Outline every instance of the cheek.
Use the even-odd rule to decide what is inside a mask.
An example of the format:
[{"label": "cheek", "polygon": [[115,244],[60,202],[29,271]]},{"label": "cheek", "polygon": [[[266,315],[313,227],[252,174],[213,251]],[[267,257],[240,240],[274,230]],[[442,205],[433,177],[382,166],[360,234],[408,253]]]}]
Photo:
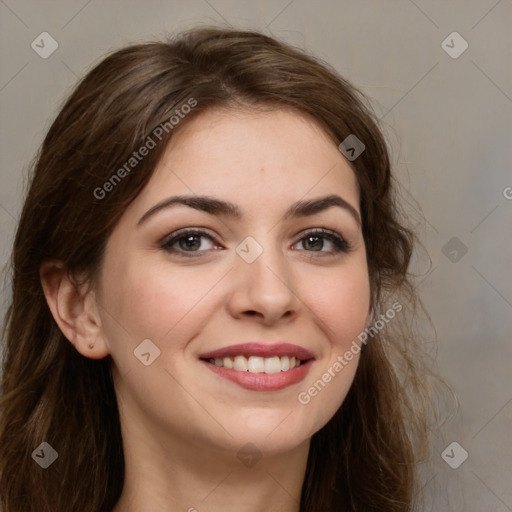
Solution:
[{"label": "cheek", "polygon": [[368,273],[365,265],[358,264],[341,268],[336,272],[326,273],[326,278],[312,279],[305,283],[305,296],[309,297],[309,306],[315,314],[325,335],[330,341],[332,349],[342,350],[348,344],[365,328],[370,306],[370,289]]},{"label": "cheek", "polygon": [[153,262],[149,264],[140,260],[129,262],[118,262],[115,267],[111,266],[111,271],[106,270],[103,300],[105,304],[104,331],[108,339],[113,344],[112,351],[125,351],[129,342],[132,351],[143,339],[150,339],[162,350],[170,338],[178,341],[170,345],[171,350],[179,348],[180,333],[190,328],[189,323],[201,308],[201,304],[219,279],[211,273],[202,273],[192,268],[182,268],[178,271],[172,271],[167,263]]},{"label": "cheek", "polygon": [[358,365],[360,354],[357,337],[364,330],[369,311],[370,293],[368,276],[365,268],[352,268],[342,272],[326,281],[321,289],[316,287],[311,308],[326,339],[324,356],[309,379],[305,382],[298,395],[299,409],[303,411],[305,425],[311,436],[327,423],[341,406],[351,387]]}]

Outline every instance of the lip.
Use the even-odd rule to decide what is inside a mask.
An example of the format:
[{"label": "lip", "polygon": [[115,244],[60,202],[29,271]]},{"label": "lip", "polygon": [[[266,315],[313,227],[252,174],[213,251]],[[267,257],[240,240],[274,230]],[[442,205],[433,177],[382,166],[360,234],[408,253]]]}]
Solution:
[{"label": "lip", "polygon": [[306,376],[313,362],[313,358],[293,369],[273,374],[244,372],[217,366],[201,359],[201,363],[205,365],[212,371],[221,377],[237,384],[246,389],[254,391],[277,391],[302,381]]},{"label": "lip", "polygon": [[242,355],[246,357],[257,356],[268,358],[276,356],[292,356],[303,361],[307,361],[315,358],[312,352],[304,348],[294,344],[287,343],[267,344],[255,342],[233,345],[221,348],[216,350],[201,354],[198,358],[203,359],[211,359],[229,357],[234,357],[238,355]]}]

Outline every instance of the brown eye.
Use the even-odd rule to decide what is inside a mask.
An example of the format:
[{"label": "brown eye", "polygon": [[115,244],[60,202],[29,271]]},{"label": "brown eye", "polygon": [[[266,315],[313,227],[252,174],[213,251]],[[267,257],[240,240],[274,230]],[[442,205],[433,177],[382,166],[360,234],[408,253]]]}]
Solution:
[{"label": "brown eye", "polygon": [[303,247],[306,248],[308,246],[314,250],[320,250],[323,248],[323,244],[322,237],[314,236],[309,236],[302,239],[303,243]]},{"label": "brown eye", "polygon": [[[298,241],[302,243],[302,247],[309,252],[337,253],[340,252],[349,252],[351,246],[340,236],[333,232],[323,229],[317,229],[307,233]],[[334,248],[326,251],[322,250],[324,248],[325,244],[324,240],[327,240]]]},{"label": "brown eye", "polygon": [[169,252],[181,255],[188,256],[186,253],[193,253],[200,254],[213,248],[211,247],[202,250],[198,250],[205,244],[202,243],[202,239],[208,239],[213,243],[213,239],[209,234],[204,231],[198,230],[187,230],[181,231],[172,234],[161,244],[161,248]]}]

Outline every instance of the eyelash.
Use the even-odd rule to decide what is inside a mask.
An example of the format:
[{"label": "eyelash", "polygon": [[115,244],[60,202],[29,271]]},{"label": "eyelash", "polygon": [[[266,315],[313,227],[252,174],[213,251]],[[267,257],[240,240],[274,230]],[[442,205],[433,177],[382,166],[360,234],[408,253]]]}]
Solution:
[{"label": "eyelash", "polygon": [[[191,257],[201,257],[201,254],[207,251],[184,251],[180,249],[171,248],[175,243],[182,239],[192,235],[197,235],[206,237],[216,242],[210,234],[200,229],[187,228],[171,234],[162,241],[160,247],[169,252],[186,258]],[[332,254],[345,253],[351,252],[352,248],[348,242],[334,232],[320,228],[316,228],[305,233],[295,244],[311,236],[327,239],[334,244],[335,248],[333,251],[305,251],[315,253],[315,252]]]}]

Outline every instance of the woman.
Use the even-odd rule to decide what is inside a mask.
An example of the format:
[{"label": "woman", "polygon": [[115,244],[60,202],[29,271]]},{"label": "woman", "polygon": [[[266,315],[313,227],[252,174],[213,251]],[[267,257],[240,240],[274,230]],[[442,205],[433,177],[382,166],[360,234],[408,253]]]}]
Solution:
[{"label": "woman", "polygon": [[385,140],[364,96],[326,65],[283,43],[256,32],[206,28],[189,31],[171,41],[134,45],[112,53],[87,74],[62,108],[43,142],[23,209],[12,255],[13,297],[6,319],[1,409],[0,491],[2,511],[259,511],[411,511],[417,498],[417,463],[426,446],[427,372],[408,318],[419,303],[407,272],[415,235],[399,221]]}]

